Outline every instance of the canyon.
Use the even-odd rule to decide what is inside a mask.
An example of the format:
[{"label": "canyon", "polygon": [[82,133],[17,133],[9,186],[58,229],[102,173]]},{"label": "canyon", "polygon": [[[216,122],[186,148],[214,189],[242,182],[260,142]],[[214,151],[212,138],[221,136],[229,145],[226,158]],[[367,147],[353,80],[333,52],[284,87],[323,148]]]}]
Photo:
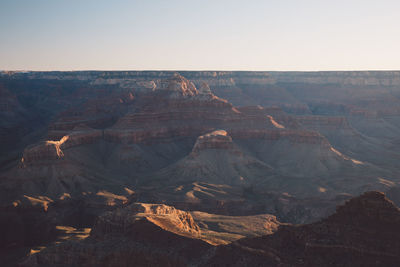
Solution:
[{"label": "canyon", "polygon": [[0,75],[0,234],[1,259],[8,265],[36,266],[61,265],[117,266],[144,265],[185,266],[335,266],[353,262],[353,266],[395,266],[399,264],[397,234],[400,198],[400,72],[235,72],[213,71],[113,71],[49,72],[20,72],[2,71]]}]

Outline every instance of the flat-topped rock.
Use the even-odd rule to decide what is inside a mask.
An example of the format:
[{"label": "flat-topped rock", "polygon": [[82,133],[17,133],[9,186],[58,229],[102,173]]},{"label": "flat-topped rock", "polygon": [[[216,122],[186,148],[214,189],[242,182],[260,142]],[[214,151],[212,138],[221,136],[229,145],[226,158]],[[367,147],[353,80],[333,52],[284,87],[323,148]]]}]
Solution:
[{"label": "flat-topped rock", "polygon": [[228,150],[233,148],[232,138],[231,138],[225,130],[217,130],[207,134],[199,136],[193,148],[192,152],[196,153],[202,150],[209,149],[224,149]]}]

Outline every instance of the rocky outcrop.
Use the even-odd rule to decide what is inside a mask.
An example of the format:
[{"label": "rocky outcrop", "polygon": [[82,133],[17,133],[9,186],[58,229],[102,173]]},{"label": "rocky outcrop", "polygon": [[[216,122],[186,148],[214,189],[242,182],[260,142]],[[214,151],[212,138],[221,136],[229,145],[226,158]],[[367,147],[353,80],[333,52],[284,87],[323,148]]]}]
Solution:
[{"label": "rocky outcrop", "polygon": [[22,164],[27,164],[43,160],[50,160],[59,159],[63,157],[64,155],[63,151],[61,149],[61,145],[69,139],[69,136],[64,137],[58,141],[45,141],[27,148],[25,150],[23,156],[21,160]]},{"label": "rocky outcrop", "polygon": [[100,239],[111,233],[116,234],[114,233],[128,234],[131,230],[135,230],[135,234],[142,234],[136,228],[135,224],[141,221],[145,221],[167,231],[180,235],[187,236],[193,238],[200,238],[200,229],[193,219],[190,213],[175,209],[176,208],[164,205],[137,203],[135,203],[127,207],[106,214],[98,218],[91,233],[94,238]]},{"label": "rocky outcrop", "polygon": [[384,193],[375,191],[371,191],[363,194],[359,197],[351,199],[344,204],[338,207],[335,214],[326,219],[331,223],[346,225],[347,224],[353,227],[368,228],[373,228],[377,231],[388,231],[397,229],[400,222],[400,209],[390,200],[386,197]]},{"label": "rocky outcrop", "polygon": [[97,130],[84,126],[80,127],[75,127],[72,132],[65,136],[69,137],[68,138],[61,146],[62,149],[67,149],[72,147],[84,145],[91,144],[95,143],[102,139],[103,139],[103,131],[101,130]]},{"label": "rocky outcrop", "polygon": [[194,84],[182,76],[177,73],[175,73],[171,78],[164,80],[161,81],[160,88],[156,88],[156,90],[158,90],[164,94],[167,94],[169,98],[191,97],[196,96],[200,93],[199,92],[196,88]]},{"label": "rocky outcrop", "polygon": [[218,130],[198,137],[192,151],[193,153],[197,153],[200,151],[207,149],[223,149],[228,150],[233,149],[233,146],[232,139],[225,130]]},{"label": "rocky outcrop", "polygon": [[140,110],[136,112],[132,112],[121,118],[117,122],[112,128],[105,130],[105,139],[114,142],[132,143],[155,142],[177,136],[182,137],[192,137],[197,136],[202,133],[214,129],[218,124],[235,118],[239,112],[233,108],[230,103],[213,95],[207,85],[203,84],[199,90],[188,80],[177,74],[171,78],[161,82],[160,88],[157,87],[154,91],[141,95],[138,99]]},{"label": "rocky outcrop", "polygon": [[[133,264],[141,266],[148,264],[159,266],[174,266],[201,265],[212,255],[216,245],[226,244],[245,236],[258,236],[262,234],[270,234],[276,231],[280,224],[274,216],[268,214],[240,217],[223,216],[201,212],[194,212],[194,215],[201,224],[203,229],[194,220],[191,213],[179,210],[173,207],[159,204],[134,203],[128,206],[106,213],[99,217],[90,232],[90,236],[83,240],[65,240],[46,248],[35,254],[31,254],[22,264],[22,266],[31,266],[52,265],[56,264],[67,265],[83,264],[87,266],[109,265],[128,266]],[[243,224],[248,224],[244,229]]]},{"label": "rocky outcrop", "polygon": [[53,160],[62,159],[64,156],[64,150],[77,146],[85,145],[90,144],[97,142],[103,138],[103,132],[100,130],[95,130],[85,126],[76,126],[73,131],[64,136],[58,141],[43,141],[37,144],[27,147],[24,151],[21,161],[23,165],[30,164],[41,161],[46,160]]},{"label": "rocky outcrop", "polygon": [[97,220],[89,236],[83,243],[77,242],[68,242],[48,248],[29,257],[22,266],[39,266],[45,264],[65,264],[69,265],[82,264],[89,266],[107,265],[118,266],[142,265],[169,266],[185,266],[195,258],[204,253],[212,246],[201,239],[199,227],[194,221],[190,213],[178,210],[172,207],[161,205],[136,203],[122,209],[107,213]]}]

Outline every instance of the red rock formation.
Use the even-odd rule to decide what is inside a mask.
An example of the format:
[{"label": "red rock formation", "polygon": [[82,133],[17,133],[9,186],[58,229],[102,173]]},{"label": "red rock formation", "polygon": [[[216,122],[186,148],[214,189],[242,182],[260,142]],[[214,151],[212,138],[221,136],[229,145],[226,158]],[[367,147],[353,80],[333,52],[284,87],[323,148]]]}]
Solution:
[{"label": "red rock formation", "polygon": [[120,119],[112,128],[105,130],[105,139],[114,142],[139,143],[144,142],[157,142],[157,139],[169,138],[177,136],[181,137],[196,136],[207,131],[213,130],[218,124],[230,120],[239,120],[239,112],[233,108],[230,103],[213,95],[205,84],[199,91],[190,81],[179,75],[175,75],[170,80],[162,81],[160,87],[149,93],[140,96],[138,101],[142,107],[139,112],[130,113]]},{"label": "red rock formation", "polygon": [[274,140],[284,137],[290,138],[294,142],[308,142],[321,143],[321,137],[317,133],[302,131],[296,131],[298,124],[295,119],[276,108],[251,107],[236,109],[227,101],[214,96],[207,85],[203,84],[200,90],[187,80],[181,76],[177,75],[162,83],[161,88],[138,98],[143,108],[138,112],[130,113],[122,118],[111,128],[105,130],[105,139],[113,142],[134,143],[159,142],[165,139],[177,136],[182,137],[196,137],[207,132],[220,128],[227,130],[235,138],[263,138]]},{"label": "red rock formation", "polygon": [[93,228],[91,235],[95,238],[101,238],[111,233],[126,233],[135,228],[135,224],[139,221],[144,220],[157,226],[164,230],[177,234],[193,238],[200,238],[200,228],[194,221],[190,213],[175,209],[176,208],[164,205],[137,203],[135,203],[127,207],[106,214],[98,218]]},{"label": "red rock formation", "polygon": [[63,157],[64,155],[63,151],[61,149],[61,145],[68,140],[69,136],[64,137],[58,141],[45,141],[27,148],[25,150],[21,161],[23,164],[27,164],[43,160],[48,160],[59,159]]},{"label": "red rock formation", "polygon": [[[103,134],[101,130],[95,130],[85,126],[75,127],[73,131],[65,135],[58,141],[44,141],[34,145],[27,147],[24,151],[21,161],[23,165],[37,162],[43,160],[51,160],[60,159],[64,157],[64,153],[63,151],[72,147],[95,143],[103,138]],[[60,134],[68,133],[63,131],[56,131]]]},{"label": "red rock formation", "polygon": [[227,133],[225,130],[218,130],[198,137],[198,138],[193,148],[192,153],[196,153],[202,150],[207,149],[221,149],[228,150],[233,149],[233,146],[232,139]]},{"label": "red rock formation", "polygon": [[61,148],[63,149],[67,149],[73,147],[83,145],[96,143],[97,142],[103,138],[103,131],[101,130],[97,130],[84,126],[80,127],[75,127],[72,132],[70,132],[65,136],[69,136],[67,140],[61,144]]},{"label": "red rock formation", "polygon": [[104,214],[96,222],[88,238],[83,243],[75,242],[68,242],[51,247],[29,257],[22,265],[27,266],[39,266],[43,264],[61,264],[95,266],[103,264],[117,266],[143,265],[162,266],[186,266],[199,254],[205,253],[212,246],[200,239],[200,230],[190,214],[164,205],[146,204],[136,203],[128,207]]},{"label": "red rock formation", "polygon": [[170,98],[191,97],[198,95],[199,93],[194,84],[182,76],[177,73],[173,73],[175,74],[167,80],[162,80],[161,83],[160,88],[155,88],[158,90],[163,90],[162,94],[167,94]]}]

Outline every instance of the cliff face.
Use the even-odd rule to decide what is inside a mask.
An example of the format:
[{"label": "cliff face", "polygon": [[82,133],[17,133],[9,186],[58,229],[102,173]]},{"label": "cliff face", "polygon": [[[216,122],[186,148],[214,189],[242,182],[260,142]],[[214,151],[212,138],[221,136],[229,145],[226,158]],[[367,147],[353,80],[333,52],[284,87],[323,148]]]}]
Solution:
[{"label": "cliff face", "polygon": [[232,139],[225,130],[219,130],[206,134],[198,137],[198,138],[194,146],[192,151],[193,153],[197,153],[203,150],[210,149],[219,149],[228,150],[233,149],[234,145],[233,147]]},{"label": "cliff face", "polygon": [[[242,71],[238,72],[226,71],[181,71],[180,73],[186,77],[195,81],[200,80],[217,81],[213,83],[207,83],[212,86],[221,85],[246,84],[259,84],[292,82],[301,83],[336,84],[365,85],[400,85],[400,71],[336,71],[314,72],[272,72]],[[1,76],[17,79],[22,77],[26,77],[30,79],[65,80],[78,80],[82,81],[87,80],[94,81],[98,84],[102,83],[115,84],[125,81],[130,81],[160,79],[171,76],[175,72],[169,71],[122,71],[118,72],[114,71],[105,71],[101,72],[97,71],[84,71],[80,72],[30,72],[26,73],[18,72],[3,72]]]}]

